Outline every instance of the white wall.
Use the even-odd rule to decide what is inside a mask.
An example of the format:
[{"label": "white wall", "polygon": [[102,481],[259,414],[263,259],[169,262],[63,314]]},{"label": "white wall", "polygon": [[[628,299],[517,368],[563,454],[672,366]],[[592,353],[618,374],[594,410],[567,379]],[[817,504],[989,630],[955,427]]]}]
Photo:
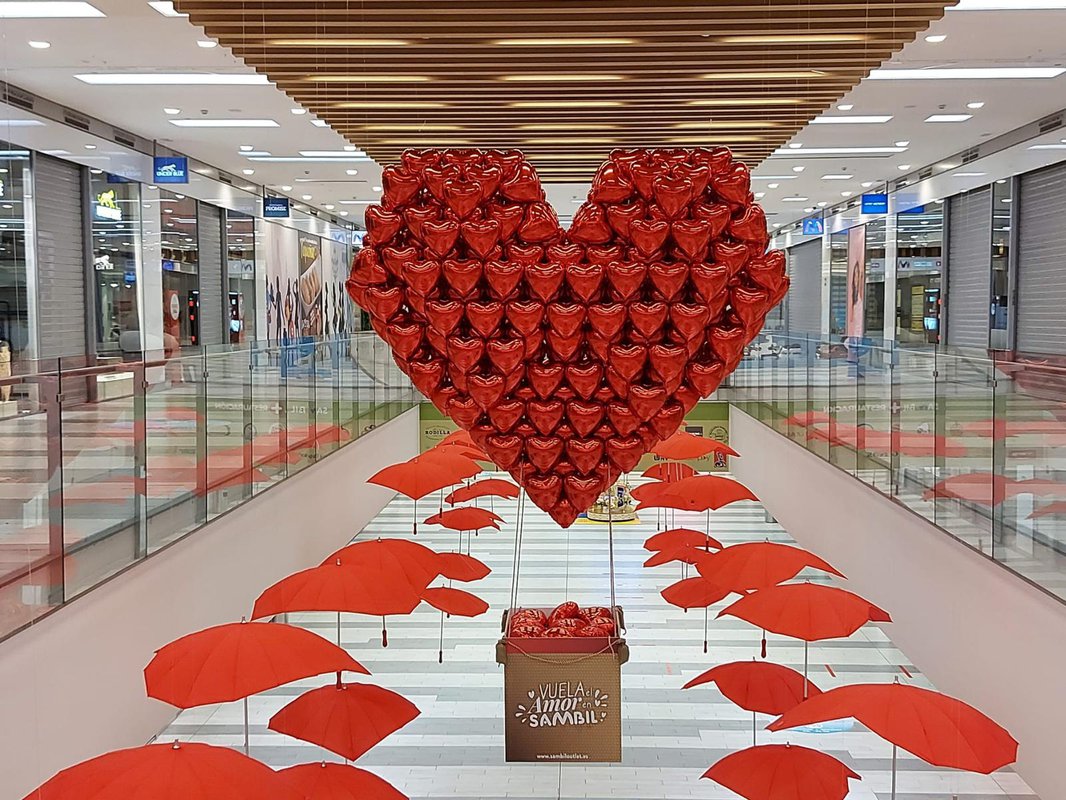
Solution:
[{"label": "white wall", "polygon": [[939,529],[768,428],[735,407],[731,409],[730,444],[743,456],[730,462],[735,475],[755,492],[766,507],[799,543],[822,556],[847,575],[857,591],[888,611],[895,621],[885,631],[940,690],[964,700],[997,720],[1020,742],[1018,770],[1043,800],[1066,800],[1066,768],[1063,763],[1063,721],[1066,717],[1066,607],[981,555],[954,540]]},{"label": "white wall", "polygon": [[17,800],[65,766],[116,748],[143,744],[173,718],[176,709],[145,696],[142,671],[155,650],[177,637],[211,625],[241,619],[262,589],[291,572],[313,565],[349,540],[393,497],[390,491],[366,484],[364,480],[385,465],[414,456],[418,445],[418,411],[416,407],[162,552],[0,644],[0,800]]}]

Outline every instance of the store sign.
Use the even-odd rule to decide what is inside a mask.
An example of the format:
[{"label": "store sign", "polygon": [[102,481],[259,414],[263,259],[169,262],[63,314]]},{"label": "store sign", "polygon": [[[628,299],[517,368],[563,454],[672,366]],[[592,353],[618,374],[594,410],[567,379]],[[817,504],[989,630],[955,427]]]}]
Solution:
[{"label": "store sign", "polygon": [[804,235],[823,235],[824,231],[824,220],[821,218],[809,218],[803,220],[802,233]]},{"label": "store sign", "polygon": [[154,182],[158,184],[188,184],[188,166],[186,157],[158,157],[154,157]]},{"label": "store sign", "polygon": [[117,202],[115,190],[109,190],[96,195],[94,209],[94,213],[97,218],[110,221],[121,221],[123,217],[121,209]]},{"label": "store sign", "polygon": [[864,194],[861,198],[861,213],[865,215],[869,215],[888,214],[888,195],[883,193],[876,193],[874,194]]},{"label": "store sign", "polygon": [[267,218],[288,218],[290,215],[290,202],[288,197],[271,197],[269,196],[264,198],[263,205],[263,216]]}]

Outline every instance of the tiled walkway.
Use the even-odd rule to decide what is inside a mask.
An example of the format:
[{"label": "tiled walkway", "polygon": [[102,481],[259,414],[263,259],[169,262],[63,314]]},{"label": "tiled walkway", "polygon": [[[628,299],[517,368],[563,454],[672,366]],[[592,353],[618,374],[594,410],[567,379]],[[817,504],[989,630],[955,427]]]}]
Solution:
[{"label": "tiled walkway", "polygon": [[[451,619],[446,623],[444,665],[437,664],[439,614],[425,606],[409,617],[389,620],[389,648],[380,647],[380,619],[345,617],[342,644],[374,673],[374,680],[409,697],[422,711],[419,718],[362,757],[357,764],[383,776],[412,798],[612,798],[630,800],[672,800],[676,798],[734,798],[730,792],[698,777],[713,762],[732,751],[751,745],[751,715],[731,705],[711,686],[681,692],[681,684],[714,664],[758,656],[760,632],[737,620],[710,618],[710,653],[703,654],[703,613],[679,611],[663,602],[657,591],[680,577],[676,564],[645,571],[643,541],[657,530],[654,513],[638,523],[614,527],[618,601],[625,609],[631,660],[623,668],[623,763],[610,765],[505,764],[503,740],[503,675],[493,653],[511,584],[516,501],[495,502],[495,510],[509,522],[502,532],[475,536],[471,553],[490,564],[494,573],[471,588],[491,604],[490,612],[474,620]],[[566,597],[584,605],[606,605],[609,598],[607,526],[579,522],[566,534],[528,503],[519,593],[520,605],[554,605]],[[890,628],[870,625],[848,640],[820,643],[810,649],[812,679],[823,689],[847,683],[900,680],[929,685],[889,639]],[[935,768],[901,754],[897,797],[901,800],[1036,800],[1017,774],[971,775]],[[846,762],[863,777],[848,796],[857,800],[888,799],[891,747],[870,732],[858,728],[840,733],[759,735],[760,742],[789,741],[823,749]],[[266,729],[268,717],[308,687],[323,683],[318,679],[263,694],[250,701],[252,755],[276,767],[338,757]],[[184,712],[162,735],[239,747],[243,739],[239,703]],[[754,502],[732,505],[712,515],[712,532],[725,543],[790,539]],[[410,500],[396,499],[360,536],[409,536],[412,510]],[[770,636],[769,658],[801,670],[803,650],[799,643]],[[455,549],[458,535],[420,526],[419,541],[440,550]],[[309,614],[291,620],[333,638],[335,617]],[[676,524],[702,527],[703,516],[677,514]]]}]

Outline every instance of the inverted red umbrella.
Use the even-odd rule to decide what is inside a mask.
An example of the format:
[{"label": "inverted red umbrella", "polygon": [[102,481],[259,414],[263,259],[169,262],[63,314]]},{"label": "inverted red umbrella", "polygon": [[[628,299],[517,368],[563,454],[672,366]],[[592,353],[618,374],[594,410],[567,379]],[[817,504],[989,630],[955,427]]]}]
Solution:
[{"label": "inverted red umbrella", "polygon": [[406,796],[375,774],[349,765],[323,761],[314,763],[302,764],[279,770],[277,775],[297,791],[302,800],[409,800]]},{"label": "inverted red umbrella", "polygon": [[705,533],[686,528],[676,528],[655,534],[647,539],[644,544],[644,548],[649,551],[661,551],[686,547],[720,550],[724,547],[718,540]]},{"label": "inverted red umbrella", "polygon": [[776,731],[837,719],[853,718],[893,744],[892,798],[895,794],[896,749],[900,748],[933,765],[987,774],[1016,761],[1018,743],[1007,731],[975,708],[955,698],[925,688],[893,682],[884,684],[856,684],[840,687],[810,698],[787,712],[769,726],[769,730]]},{"label": "inverted red umbrella", "polygon": [[431,451],[425,454],[384,468],[368,479],[368,482],[391,489],[414,500],[414,510],[413,533],[417,535],[417,501],[429,494],[451,485],[466,477],[471,477],[482,470],[473,460],[461,456]]},{"label": "inverted red umbrella", "polygon": [[849,792],[849,779],[861,781],[861,777],[840,761],[822,752],[791,744],[754,746],[731,754],[718,761],[701,776],[710,779],[748,800],[842,800]]},{"label": "inverted red umbrella", "polygon": [[443,663],[444,614],[468,617],[478,616],[488,611],[489,605],[484,600],[468,592],[450,587],[434,587],[425,590],[422,594],[422,599],[429,604],[440,611],[440,637],[438,657],[438,663]]},{"label": "inverted red umbrella", "polygon": [[657,444],[650,452],[663,458],[674,460],[686,460],[698,458],[714,453],[738,457],[738,453],[727,444],[714,439],[696,435],[683,431],[679,431]]},{"label": "inverted red umbrella", "polygon": [[675,482],[698,474],[694,468],[684,463],[657,463],[645,470],[641,475],[644,477],[659,481],[668,482]]},{"label": "inverted red umbrella", "polygon": [[159,649],[143,671],[147,695],[182,709],[244,699],[245,749],[248,750],[247,697],[294,681],[322,674],[347,671],[369,674],[367,670],[342,649],[310,631],[284,624],[242,622],[214,626],[179,638]]},{"label": "inverted red umbrella", "polygon": [[282,708],[269,720],[268,729],[318,745],[349,760],[355,760],[392,733],[406,725],[419,715],[419,709],[399,694],[375,685],[338,683],[307,691]]},{"label": "inverted red umbrella", "polygon": [[669,603],[686,611],[692,608],[704,608],[704,629],[703,652],[708,653],[708,628],[709,606],[720,601],[730,594],[729,590],[724,589],[701,577],[683,579],[667,587],[661,591],[661,596]]},{"label": "inverted red umbrella", "polygon": [[26,796],[23,800],[130,800],[135,797],[158,800],[302,800],[302,796],[269,767],[234,750],[205,744],[175,742],[152,744],[109,752],[63,770]]},{"label": "inverted red umbrella", "polygon": [[713,682],[725,697],[742,709],[752,712],[753,746],[756,742],[756,713],[779,716],[804,701],[806,689],[807,696],[820,695],[820,690],[800,673],[787,667],[769,662],[752,660],[722,664],[704,672],[684,685],[683,690]]},{"label": "inverted red umbrella", "polygon": [[454,505],[483,497],[499,497],[507,499],[514,499],[518,497],[520,491],[518,486],[512,482],[500,479],[491,478],[480,480],[455,490],[444,499],[447,504]]},{"label": "inverted red umbrella", "polygon": [[719,585],[738,593],[770,587],[793,578],[806,568],[812,568],[841,577],[846,577],[821,558],[802,548],[785,544],[766,541],[741,543],[724,548],[710,557],[701,559],[696,566],[701,575]]},{"label": "inverted red umbrella", "polygon": [[413,587],[402,573],[388,575],[364,566],[348,565],[339,557],[328,563],[292,574],[268,588],[256,599],[253,610],[253,619],[269,617],[282,613],[305,612],[342,612],[382,616],[382,647],[388,646],[385,618],[390,615],[407,615],[420,603],[421,587]]},{"label": "inverted red umbrella", "polygon": [[892,622],[889,614],[860,596],[839,588],[806,582],[768,587],[742,597],[720,612],[717,616],[735,616],[763,629],[762,656],[766,655],[766,631],[804,640],[804,675],[807,675],[809,642],[849,636],[868,622]]}]

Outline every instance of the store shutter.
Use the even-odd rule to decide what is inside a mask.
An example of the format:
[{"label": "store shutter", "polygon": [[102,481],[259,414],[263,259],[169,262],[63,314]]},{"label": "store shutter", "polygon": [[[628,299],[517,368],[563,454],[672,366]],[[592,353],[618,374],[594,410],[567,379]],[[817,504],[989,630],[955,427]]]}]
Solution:
[{"label": "store shutter", "polygon": [[790,285],[787,297],[787,308],[789,329],[792,334],[818,334],[821,330],[822,278],[822,240],[815,240],[794,246],[788,250],[788,272],[790,279]]},{"label": "store shutter", "polygon": [[1066,237],[1063,233],[1063,221],[1066,217],[1066,164],[1059,165],[1023,176],[1020,181],[1018,219],[1019,223],[1017,265],[1017,350],[1024,352],[1066,355]]},{"label": "store shutter", "polygon": [[221,239],[222,219],[219,207],[200,202],[198,206],[198,216],[200,307],[200,345],[216,345],[224,342],[223,307],[224,298],[223,287],[223,264]]},{"label": "store shutter", "polygon": [[87,352],[85,266],[83,218],[86,206],[84,202],[81,169],[78,165],[45,155],[36,155],[34,163],[34,180],[36,224],[38,351],[40,357],[79,356]]},{"label": "store shutter", "polygon": [[991,274],[991,187],[982,189],[949,198],[949,224],[947,292],[946,312],[947,316],[947,344],[955,347],[986,350],[989,342],[989,313]]}]

